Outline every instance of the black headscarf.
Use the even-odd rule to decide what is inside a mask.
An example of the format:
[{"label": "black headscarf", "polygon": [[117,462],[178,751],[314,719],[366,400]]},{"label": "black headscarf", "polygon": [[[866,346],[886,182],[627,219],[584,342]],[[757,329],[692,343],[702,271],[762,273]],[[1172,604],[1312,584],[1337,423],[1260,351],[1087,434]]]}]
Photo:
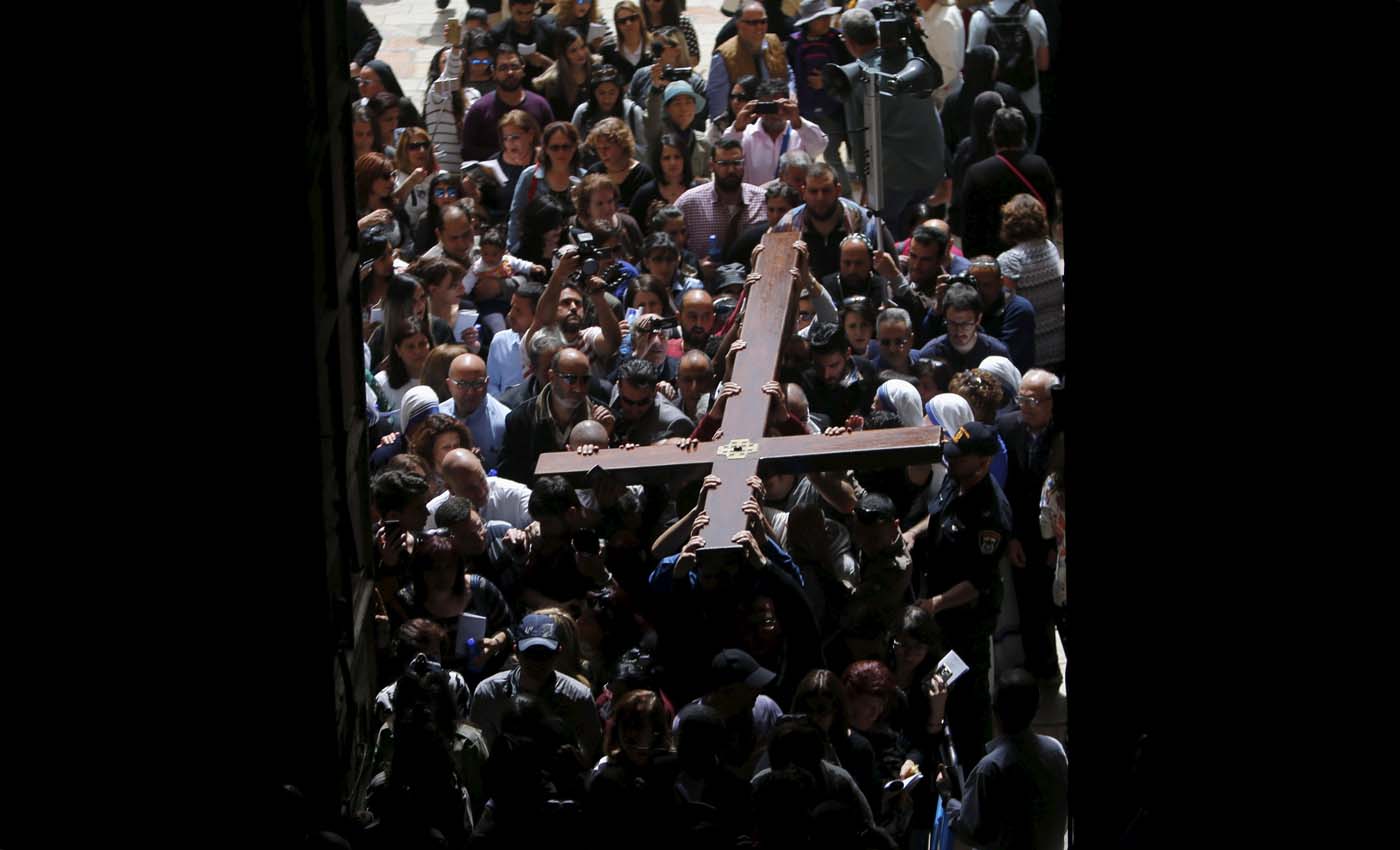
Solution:
[{"label": "black headscarf", "polygon": [[402,88],[390,66],[381,60],[375,59],[365,63],[365,67],[372,68],[378,75],[381,82],[385,89],[399,97],[399,127],[405,127],[415,126],[423,128],[424,124],[419,112],[410,99],[404,95]]},{"label": "black headscarf", "polygon": [[972,106],[978,95],[995,87],[993,76],[997,53],[994,49],[985,45],[978,45],[967,52],[964,59],[963,84],[958,94],[945,103],[941,117],[949,150],[956,150],[960,141],[969,135]]}]

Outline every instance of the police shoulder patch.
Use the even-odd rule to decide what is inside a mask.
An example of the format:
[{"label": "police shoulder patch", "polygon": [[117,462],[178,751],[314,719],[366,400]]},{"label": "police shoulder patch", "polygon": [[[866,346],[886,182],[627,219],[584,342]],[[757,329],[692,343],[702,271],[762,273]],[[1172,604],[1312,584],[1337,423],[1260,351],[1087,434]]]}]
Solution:
[{"label": "police shoulder patch", "polygon": [[995,553],[1002,539],[1002,535],[998,532],[994,530],[984,530],[979,533],[978,541],[980,552],[985,555],[991,555]]}]

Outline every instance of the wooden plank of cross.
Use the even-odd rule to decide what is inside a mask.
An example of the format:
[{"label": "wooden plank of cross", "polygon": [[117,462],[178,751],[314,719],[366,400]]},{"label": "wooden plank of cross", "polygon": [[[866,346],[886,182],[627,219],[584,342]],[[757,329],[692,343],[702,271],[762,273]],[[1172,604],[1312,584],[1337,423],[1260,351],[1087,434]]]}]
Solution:
[{"label": "wooden plank of cross", "polygon": [[736,355],[731,379],[742,392],[726,401],[719,440],[685,448],[670,444],[623,449],[606,449],[587,456],[565,451],[541,454],[535,470],[537,475],[562,475],[581,483],[593,469],[600,468],[628,484],[674,480],[680,472],[719,476],[720,486],[702,491],[703,507],[710,520],[703,532],[706,553],[739,548],[732,539],[748,525],[741,506],[754,494],[747,482],[750,476],[837,470],[883,468],[935,462],[941,455],[940,428],[911,427],[828,436],[765,436],[770,398],[759,389],[777,376],[782,345],[792,328],[796,297],[795,265],[797,232],[766,233],[755,271],[760,279],[749,289],[740,336],[745,346]]}]

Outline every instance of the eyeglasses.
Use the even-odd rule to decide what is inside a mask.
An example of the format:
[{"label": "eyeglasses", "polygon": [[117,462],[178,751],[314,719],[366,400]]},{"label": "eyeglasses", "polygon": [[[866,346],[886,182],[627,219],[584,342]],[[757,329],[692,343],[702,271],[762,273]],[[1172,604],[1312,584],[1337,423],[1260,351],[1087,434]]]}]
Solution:
[{"label": "eyeglasses", "polygon": [[476,379],[472,380],[460,379],[451,379],[449,376],[448,381],[460,388],[465,389],[479,389],[484,388],[487,384],[487,379]]},{"label": "eyeglasses", "polygon": [[616,22],[619,26],[636,22],[641,18],[637,15],[632,15],[630,16],[617,18]]},{"label": "eyeglasses", "polygon": [[1017,394],[1016,399],[1017,404],[1023,406],[1037,407],[1044,403],[1044,400],[1038,398],[1033,396],[1021,395]]},{"label": "eyeglasses", "polygon": [[457,198],[460,194],[458,190],[454,188],[438,188],[433,191],[433,198],[442,198],[446,197]]},{"label": "eyeglasses", "polygon": [[745,162],[745,157],[740,157],[740,158],[728,160],[715,160],[714,164],[716,168],[720,167],[741,168]]},{"label": "eyeglasses", "polygon": [[766,17],[761,19],[740,19],[739,23],[744,25],[755,26],[765,25],[769,22]]},{"label": "eyeglasses", "polygon": [[575,145],[571,144],[552,144],[547,146],[547,149],[552,152],[563,152],[575,149]]},{"label": "eyeglasses", "polygon": [[497,70],[508,73],[520,72],[524,70],[523,64],[510,63],[512,64],[501,64],[496,66]]},{"label": "eyeglasses", "polygon": [[587,380],[589,376],[586,374],[582,375],[566,373],[556,373],[556,377],[568,385],[574,385]]},{"label": "eyeglasses", "polygon": [[371,80],[363,77],[360,77],[356,79],[357,86],[364,86],[370,84]]},{"label": "eyeglasses", "polygon": [[420,151],[427,150],[431,145],[431,141],[422,141],[418,142],[409,142],[406,147],[410,151]]},{"label": "eyeglasses", "polygon": [[960,322],[956,321],[946,321],[946,325],[950,329],[962,330],[969,329],[976,327],[977,323],[976,321],[964,321]]},{"label": "eyeglasses", "polygon": [[880,339],[879,343],[884,346],[895,348],[904,348],[909,346],[911,341],[908,337],[898,337],[900,338]]},{"label": "eyeglasses", "polygon": [[427,529],[421,532],[421,536],[426,537],[442,537],[451,536],[451,532],[448,528],[442,527],[436,527],[431,529]]}]

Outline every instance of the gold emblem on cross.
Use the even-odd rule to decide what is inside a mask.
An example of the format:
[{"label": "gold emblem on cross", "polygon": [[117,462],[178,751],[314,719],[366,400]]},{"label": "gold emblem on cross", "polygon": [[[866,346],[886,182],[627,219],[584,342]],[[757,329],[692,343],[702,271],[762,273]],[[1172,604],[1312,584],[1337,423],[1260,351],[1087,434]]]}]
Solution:
[{"label": "gold emblem on cross", "polygon": [[718,454],[729,459],[742,459],[757,451],[758,445],[746,438],[737,438],[718,448]]}]

